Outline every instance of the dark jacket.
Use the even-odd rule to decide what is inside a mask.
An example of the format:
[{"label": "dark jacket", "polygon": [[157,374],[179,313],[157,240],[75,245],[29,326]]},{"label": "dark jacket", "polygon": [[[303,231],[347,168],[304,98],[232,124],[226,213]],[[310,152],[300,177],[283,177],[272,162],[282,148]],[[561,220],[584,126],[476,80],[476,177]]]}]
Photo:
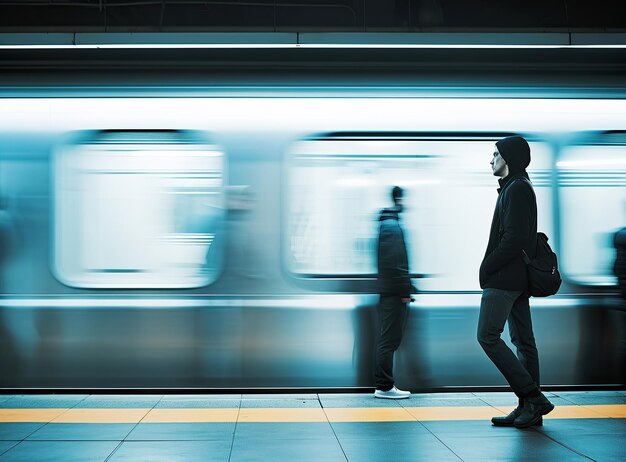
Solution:
[{"label": "dark jacket", "polygon": [[393,295],[408,298],[415,290],[411,283],[409,272],[407,251],[402,229],[399,222],[398,212],[394,208],[382,210],[379,218],[380,224],[377,251],[379,293],[382,295]]},{"label": "dark jacket", "polygon": [[528,286],[526,266],[523,260],[523,249],[531,259],[535,256],[536,248],[537,218],[537,207],[534,192],[529,182],[521,178],[528,178],[527,171],[523,170],[500,180],[499,196],[497,200],[492,222],[489,239],[485,255],[480,268],[480,288],[493,288],[507,290],[521,290],[526,291]]}]

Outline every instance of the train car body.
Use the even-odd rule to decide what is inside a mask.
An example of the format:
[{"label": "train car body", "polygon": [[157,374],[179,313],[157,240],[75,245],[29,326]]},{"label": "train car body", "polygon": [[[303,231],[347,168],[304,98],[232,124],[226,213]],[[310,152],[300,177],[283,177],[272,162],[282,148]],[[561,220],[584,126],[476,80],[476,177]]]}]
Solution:
[{"label": "train car body", "polygon": [[398,80],[388,76],[357,87],[327,70],[315,88],[301,80],[286,86],[283,81],[268,89],[265,76],[243,77],[235,90],[216,85],[181,87],[173,77],[151,86],[139,79],[127,87],[95,83],[70,89],[56,73],[39,71],[39,84],[4,85],[0,108],[0,184],[2,239],[0,322],[0,379],[3,388],[355,388],[372,386],[377,304],[374,256],[377,212],[388,204],[388,189],[397,183],[408,191],[404,221],[417,293],[396,362],[398,384],[412,390],[506,385],[475,340],[480,296],[478,273],[497,196],[497,182],[489,166],[495,140],[516,133],[530,140],[532,160],[529,173],[537,192],[540,228],[558,253],[565,282],[557,296],[531,301],[544,385],[625,385],[625,314],[611,270],[613,261],[612,234],[626,222],[626,90],[584,90],[584,83],[547,87],[529,92],[504,86],[490,94],[473,80],[471,85],[398,86]]}]

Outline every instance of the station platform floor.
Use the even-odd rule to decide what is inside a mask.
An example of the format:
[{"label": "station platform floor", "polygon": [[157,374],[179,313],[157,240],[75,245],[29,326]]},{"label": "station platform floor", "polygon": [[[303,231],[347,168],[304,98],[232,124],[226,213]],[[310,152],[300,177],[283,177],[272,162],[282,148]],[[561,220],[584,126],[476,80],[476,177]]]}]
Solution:
[{"label": "station platform floor", "polygon": [[626,391],[598,391],[594,392],[551,392],[545,394],[558,407],[544,419],[544,425],[523,430],[491,426],[490,417],[508,413],[517,403],[512,393],[459,393],[413,394],[410,399],[396,401],[375,399],[372,394],[128,395],[0,395],[0,461],[298,461],[390,462],[403,461],[626,461]]}]

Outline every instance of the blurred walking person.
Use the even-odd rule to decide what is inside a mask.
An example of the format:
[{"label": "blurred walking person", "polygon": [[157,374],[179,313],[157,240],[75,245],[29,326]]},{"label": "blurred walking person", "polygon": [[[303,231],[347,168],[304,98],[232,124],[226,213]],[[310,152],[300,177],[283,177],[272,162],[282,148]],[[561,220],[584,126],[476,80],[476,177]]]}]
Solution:
[{"label": "blurred walking person", "polygon": [[376,383],[375,397],[387,399],[401,399],[410,397],[410,392],[398,389],[395,385],[393,374],[393,364],[394,354],[400,345],[407,317],[411,295],[415,290],[411,283],[406,245],[399,215],[403,210],[403,191],[400,187],[396,186],[392,189],[391,194],[394,206],[381,211],[379,219],[380,224],[377,251],[378,273],[378,279],[380,298],[378,309],[380,332],[376,353],[375,379]]},{"label": "blurred walking person", "polygon": [[614,236],[614,246],[616,250],[616,258],[613,267],[614,273],[618,280],[618,284],[622,297],[626,300],[626,227],[617,231]]}]

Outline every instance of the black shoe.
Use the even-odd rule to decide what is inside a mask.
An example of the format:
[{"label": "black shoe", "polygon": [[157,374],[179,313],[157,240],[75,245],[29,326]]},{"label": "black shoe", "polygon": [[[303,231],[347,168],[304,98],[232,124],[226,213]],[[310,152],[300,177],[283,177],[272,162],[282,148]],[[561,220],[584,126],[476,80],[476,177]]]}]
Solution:
[{"label": "black shoe", "polygon": [[[519,406],[506,416],[496,416],[491,419],[493,425],[496,426],[509,427],[513,427],[516,419],[518,417],[522,414],[522,408]],[[543,421],[541,417],[536,423],[532,424],[538,426],[543,426]]]},{"label": "black shoe", "polygon": [[547,414],[553,410],[555,406],[542,394],[539,395],[525,398],[521,414],[514,420],[514,426],[517,428],[526,428],[537,424],[542,420],[542,416]]}]

